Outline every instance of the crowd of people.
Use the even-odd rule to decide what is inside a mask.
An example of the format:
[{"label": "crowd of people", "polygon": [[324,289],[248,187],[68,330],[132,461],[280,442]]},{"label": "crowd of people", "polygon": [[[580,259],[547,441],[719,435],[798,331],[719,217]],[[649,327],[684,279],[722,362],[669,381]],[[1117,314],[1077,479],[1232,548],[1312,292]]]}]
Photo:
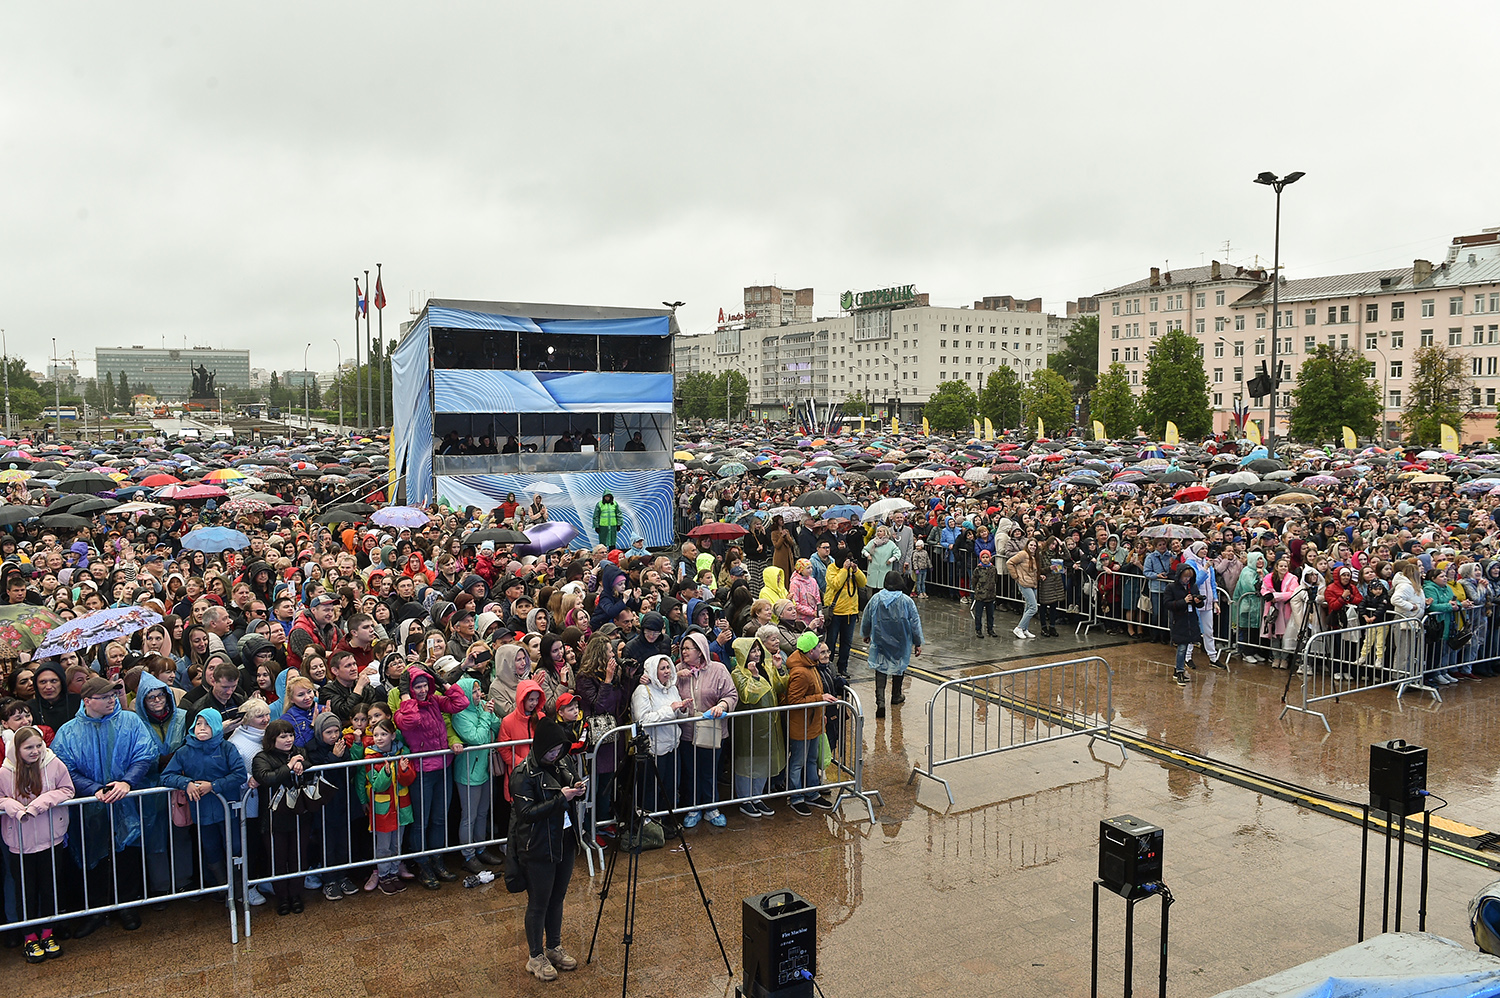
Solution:
[{"label": "crowd of people", "polygon": [[[725,425],[687,434],[679,461],[678,538],[650,549],[612,495],[579,515],[602,541],[535,550],[495,541],[486,532],[551,522],[542,496],[510,496],[494,508],[392,507],[378,487],[318,474],[351,460],[333,441],[288,450],[139,446],[3,456],[0,545],[0,818],[9,942],[40,962],[114,918],[131,931],[153,899],[224,886],[242,857],[254,886],[237,900],[295,916],[311,891],[330,903],[356,894],[489,881],[500,867],[526,894],[527,971],[546,981],[577,965],[561,944],[562,906],[578,850],[641,814],[676,815],[684,828],[765,819],[783,805],[797,820],[837,806],[824,781],[849,719],[850,656],[860,642],[874,675],[875,718],[902,704],[904,673],[923,647],[922,600],[955,599],[972,615],[975,641],[1028,639],[1086,623],[1177,645],[1176,680],[1187,683],[1196,644],[1218,665],[1236,648],[1246,663],[1302,669],[1308,633],[1340,631],[1332,666],[1442,684],[1491,675],[1500,629],[1488,626],[1500,589],[1491,458],[1394,452],[1300,451],[1279,463],[1225,440],[1164,450],[1145,443],[987,442],[868,433],[825,440]],[[57,654],[33,655],[50,629],[135,608],[151,623]],[[223,485],[218,498],[90,489],[84,506],[72,476],[104,472],[123,490],[156,474]],[[634,722],[648,735],[634,759],[608,731]],[[244,542],[205,551],[196,536],[232,524]],[[996,605],[1021,614],[1014,628],[995,628]],[[1415,630],[1365,626],[1401,619]]]}]

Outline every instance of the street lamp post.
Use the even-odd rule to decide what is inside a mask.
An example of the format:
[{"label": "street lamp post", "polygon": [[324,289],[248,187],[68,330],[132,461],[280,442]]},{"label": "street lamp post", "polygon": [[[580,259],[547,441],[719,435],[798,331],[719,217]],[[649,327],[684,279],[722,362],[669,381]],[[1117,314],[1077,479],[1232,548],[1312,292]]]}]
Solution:
[{"label": "street lamp post", "polygon": [[1276,417],[1277,396],[1280,384],[1278,355],[1279,337],[1279,238],[1280,198],[1284,187],[1301,179],[1306,174],[1301,171],[1292,172],[1279,179],[1272,173],[1268,171],[1259,174],[1254,183],[1272,187],[1276,196],[1274,249],[1273,258],[1273,311],[1271,357],[1271,396],[1267,437],[1267,453],[1269,457],[1275,457]]},{"label": "street lamp post", "polygon": [[302,379],[304,383],[304,421],[305,427],[310,435],[310,422],[309,389],[307,381],[308,366],[308,352],[312,344],[308,343],[305,348],[304,355],[304,366],[302,370]]},{"label": "street lamp post", "polygon": [[[9,365],[8,348],[5,344],[5,331],[0,328],[0,353],[4,354],[5,427],[5,432],[8,437],[11,432],[11,417],[10,396],[8,374]],[[53,378],[56,382],[57,374],[57,366],[54,361],[53,370]]]},{"label": "street lamp post", "polygon": [[[56,419],[57,429],[57,440],[60,444],[62,439],[61,428],[60,383],[54,375],[55,403],[54,410]],[[53,353],[53,360],[54,372],[58,363],[56,343],[56,338],[52,337]]]},{"label": "street lamp post", "polygon": [[1385,448],[1387,437],[1387,431],[1386,408],[1388,396],[1388,386],[1389,362],[1381,349],[1377,345],[1373,347],[1381,357],[1383,368],[1381,404],[1379,413],[1381,436],[1381,447]]},{"label": "street lamp post", "polygon": [[[336,339],[332,342],[334,342],[336,349],[337,364],[335,378],[333,384],[337,385],[342,369],[341,349]],[[343,397],[340,385],[339,396],[339,435],[342,436],[343,426]]]}]

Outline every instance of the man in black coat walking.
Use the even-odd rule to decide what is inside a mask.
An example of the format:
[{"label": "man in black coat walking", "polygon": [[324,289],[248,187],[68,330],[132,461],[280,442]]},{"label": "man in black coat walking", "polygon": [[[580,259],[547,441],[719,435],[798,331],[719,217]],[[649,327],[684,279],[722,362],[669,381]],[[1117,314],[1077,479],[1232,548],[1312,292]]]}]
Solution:
[{"label": "man in black coat walking", "polygon": [[1201,636],[1197,610],[1204,605],[1205,598],[1195,590],[1196,572],[1192,566],[1184,565],[1166,588],[1163,599],[1169,613],[1171,643],[1177,647],[1173,679],[1182,687],[1190,681],[1186,669],[1191,664],[1194,646]]}]

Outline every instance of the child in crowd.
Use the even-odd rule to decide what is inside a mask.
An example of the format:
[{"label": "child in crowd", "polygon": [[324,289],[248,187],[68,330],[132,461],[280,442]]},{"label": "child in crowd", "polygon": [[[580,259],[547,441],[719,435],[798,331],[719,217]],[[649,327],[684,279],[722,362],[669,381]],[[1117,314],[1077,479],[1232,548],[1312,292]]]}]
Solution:
[{"label": "child in crowd", "polygon": [[392,720],[385,718],[373,724],[371,749],[365,757],[370,763],[363,769],[357,788],[359,797],[366,810],[369,830],[373,833],[379,891],[387,896],[397,894],[406,889],[398,874],[399,864],[394,857],[399,855],[402,829],[414,821],[408,788],[417,778],[416,769],[397,744],[396,729]]},{"label": "child in crowd", "polygon": [[[66,766],[50,751],[39,729],[27,725],[15,730],[11,748],[0,771],[0,836],[5,844],[10,877],[17,886],[18,916],[25,922],[60,913],[54,885],[67,883],[74,874],[71,859],[65,846],[70,818],[68,808],[58,806],[74,798],[74,786]],[[33,964],[63,954],[50,923],[41,923],[30,928],[24,940],[24,956]]]}]

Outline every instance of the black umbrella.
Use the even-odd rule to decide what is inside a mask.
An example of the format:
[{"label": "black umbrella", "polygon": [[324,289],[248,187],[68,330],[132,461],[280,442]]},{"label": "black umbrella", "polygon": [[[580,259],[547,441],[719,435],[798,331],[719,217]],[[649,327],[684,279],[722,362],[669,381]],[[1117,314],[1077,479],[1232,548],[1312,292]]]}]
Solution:
[{"label": "black umbrella", "polygon": [[60,496],[46,507],[46,512],[64,512],[74,506],[88,501],[94,497],[88,494],[72,494]]},{"label": "black umbrella", "polygon": [[1287,491],[1289,487],[1278,481],[1267,480],[1254,483],[1244,487],[1244,491],[1254,495],[1272,495]]},{"label": "black umbrella", "polygon": [[1276,471],[1284,470],[1285,466],[1279,461],[1267,458],[1262,458],[1250,462],[1245,466],[1250,470],[1262,475]]},{"label": "black umbrella", "polygon": [[822,489],[803,494],[792,501],[792,505],[804,508],[820,506],[828,506],[842,504],[846,502],[844,495],[838,492]]},{"label": "black umbrella", "polygon": [[118,483],[108,476],[91,473],[85,473],[61,479],[57,487],[60,492],[80,494],[89,494],[106,491],[111,491],[119,487]]},{"label": "black umbrella", "polygon": [[29,505],[8,505],[0,507],[0,525],[14,524],[33,518],[42,514],[42,509],[38,507]]},{"label": "black umbrella", "polygon": [[91,525],[92,521],[85,517],[66,513],[55,513],[41,517],[40,524],[46,528],[63,530],[84,528]]},{"label": "black umbrella", "polygon": [[69,506],[66,511],[71,514],[84,516],[113,509],[120,505],[119,501],[89,496],[82,501]]},{"label": "black umbrella", "polygon": [[1197,481],[1197,477],[1193,474],[1189,472],[1174,468],[1159,477],[1158,481],[1165,484],[1189,484]]},{"label": "black umbrella", "polygon": [[32,465],[30,469],[40,475],[50,472],[60,472],[64,470],[63,466],[60,463],[52,461],[44,461]]},{"label": "black umbrella", "polygon": [[365,503],[343,503],[329,508],[327,512],[337,512],[367,515],[371,514],[375,512],[375,507]]},{"label": "black umbrella", "polygon": [[523,532],[515,530],[502,528],[488,528],[476,531],[466,536],[463,540],[464,545],[478,545],[488,541],[498,544],[523,544],[530,543],[530,539]]},{"label": "black umbrella", "polygon": [[1029,472],[1014,472],[1006,475],[1000,479],[999,484],[1004,485],[1030,484],[1039,480],[1037,475]]},{"label": "black umbrella", "polygon": [[315,522],[319,524],[350,523],[367,520],[369,514],[360,513],[345,509],[335,509],[322,514],[316,518]]}]

